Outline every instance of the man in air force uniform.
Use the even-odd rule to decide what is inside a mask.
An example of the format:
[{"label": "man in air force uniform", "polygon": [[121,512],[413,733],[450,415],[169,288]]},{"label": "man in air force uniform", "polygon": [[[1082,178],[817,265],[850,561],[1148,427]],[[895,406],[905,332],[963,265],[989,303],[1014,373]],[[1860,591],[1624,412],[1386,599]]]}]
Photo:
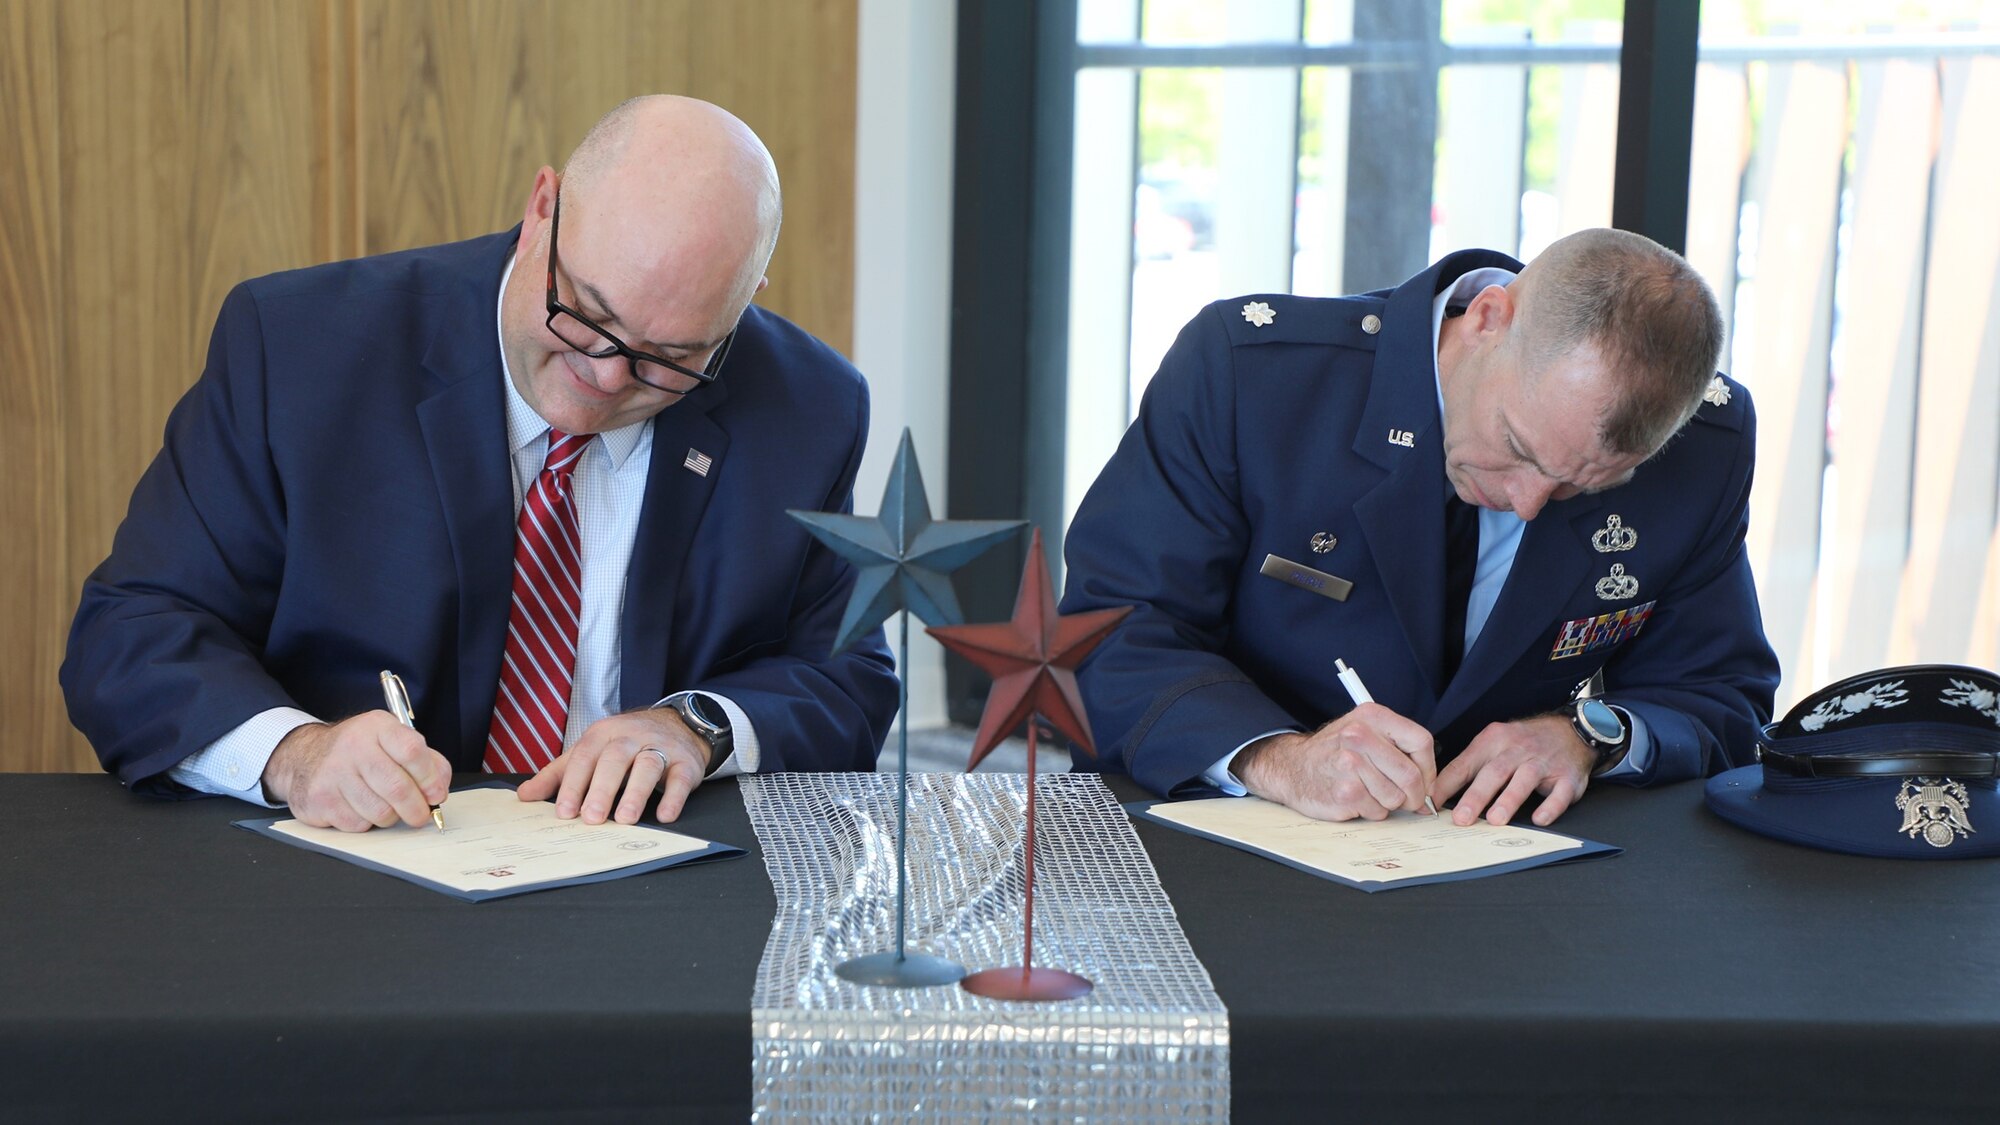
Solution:
[{"label": "man in air force uniform", "polygon": [[[1744,550],[1755,419],[1747,392],[1714,371],[1723,328],[1712,294],[1682,258],[1637,235],[1598,229],[1560,239],[1528,266],[1489,250],[1454,253],[1394,290],[1332,300],[1260,295],[1211,304],[1185,328],[1152,382],[1137,420],[1083,503],[1067,539],[1067,611],[1134,604],[1128,622],[1083,665],[1079,679],[1108,770],[1126,770],[1157,793],[1251,792],[1326,819],[1375,818],[1457,796],[1456,820],[1506,822],[1538,791],[1535,823],[1550,823],[1596,779],[1637,785],[1706,775],[1747,756],[1778,679]],[[1354,668],[1374,702],[1357,705],[1337,677],[1336,659]]]}]

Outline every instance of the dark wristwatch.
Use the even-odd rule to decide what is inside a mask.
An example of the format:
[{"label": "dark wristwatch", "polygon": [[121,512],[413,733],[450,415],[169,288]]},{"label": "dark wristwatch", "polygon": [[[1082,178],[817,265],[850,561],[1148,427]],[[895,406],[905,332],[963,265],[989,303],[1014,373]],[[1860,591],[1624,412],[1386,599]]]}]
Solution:
[{"label": "dark wristwatch", "polygon": [[667,697],[662,704],[678,713],[691,732],[708,744],[710,756],[703,776],[711,776],[729,756],[734,745],[729,718],[717,703],[702,694],[691,691],[682,691]]},{"label": "dark wristwatch", "polygon": [[1621,710],[1607,703],[1596,694],[1601,690],[1601,671],[1579,684],[1572,694],[1568,715],[1574,731],[1593,754],[1592,777],[1599,776],[1618,765],[1629,751],[1631,740],[1630,724]]}]

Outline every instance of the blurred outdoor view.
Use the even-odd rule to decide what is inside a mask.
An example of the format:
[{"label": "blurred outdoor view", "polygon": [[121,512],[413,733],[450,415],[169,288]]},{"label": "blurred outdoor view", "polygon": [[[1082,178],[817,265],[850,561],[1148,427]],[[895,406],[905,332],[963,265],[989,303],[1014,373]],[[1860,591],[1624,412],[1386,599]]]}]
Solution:
[{"label": "blurred outdoor view", "polygon": [[[1750,551],[1790,689],[1903,658],[1994,663],[2000,656],[2000,284],[2000,143],[2000,5],[1987,0],[1703,0],[1686,253],[1717,290],[1732,330],[1723,365],[1757,396],[1762,434]],[[1253,291],[1329,295],[1392,286],[1446,251],[1479,245],[1529,258],[1562,233],[1610,223],[1623,0],[1079,0],[1070,283],[1069,409],[1065,488],[1070,513],[1116,443],[1174,335],[1208,301]]]},{"label": "blurred outdoor view", "polygon": [[[1608,220],[1617,82],[1615,63],[1589,66],[1446,67],[1439,78],[1427,259],[1473,244],[1531,255],[1563,232]],[[1135,200],[1131,392],[1135,401],[1179,327],[1205,303],[1224,293],[1222,259],[1216,243],[1216,212],[1221,200],[1223,133],[1259,125],[1226,115],[1230,83],[1250,76],[1215,68],[1148,68],[1139,75],[1138,178]],[[1318,66],[1284,76],[1297,93],[1295,164],[1277,173],[1291,180],[1291,253],[1284,278],[1274,268],[1254,287],[1314,296],[1352,292],[1343,275],[1341,221],[1348,184],[1348,69]],[[1445,42],[1582,42],[1618,44],[1623,0],[1452,0],[1441,7]],[[1142,35],[1148,43],[1228,42],[1229,4],[1191,0],[1146,3]],[[1315,2],[1305,5],[1303,30],[1306,43],[1341,43],[1351,32],[1352,4]],[[1573,201],[1567,225],[1556,200],[1559,173]],[[1378,276],[1356,280],[1360,286],[1381,287],[1401,280]],[[1398,143],[1416,145],[1425,139],[1403,131]]]}]

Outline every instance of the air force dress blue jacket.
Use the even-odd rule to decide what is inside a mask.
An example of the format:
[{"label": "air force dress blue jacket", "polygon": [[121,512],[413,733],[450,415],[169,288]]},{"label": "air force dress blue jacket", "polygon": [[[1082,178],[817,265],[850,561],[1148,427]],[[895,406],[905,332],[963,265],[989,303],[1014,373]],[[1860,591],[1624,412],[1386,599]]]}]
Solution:
[{"label": "air force dress blue jacket", "polygon": [[[1129,773],[1157,794],[1195,789],[1207,767],[1248,740],[1278,729],[1311,729],[1352,708],[1333,662],[1356,666],[1376,701],[1434,732],[1442,765],[1490,723],[1526,718],[1562,706],[1581,679],[1602,668],[1605,698],[1644,720],[1653,754],[1640,783],[1701,776],[1748,760],[1758,725],[1768,718],[1778,674],[1743,549],[1753,464],[1754,412],[1742,386],[1720,379],[1690,424],[1623,487],[1549,503],[1528,525],[1492,613],[1454,678],[1444,679],[1445,495],[1432,325],[1433,298],[1464,272],[1487,266],[1522,269],[1506,255],[1474,250],[1452,255],[1394,290],[1329,300],[1265,294],[1211,304],[1184,329],[1149,386],[1138,418],[1083,502],[1067,536],[1065,612],[1132,604],[1134,613],[1079,669],[1079,682],[1102,759],[1077,755],[1079,767]],[[1270,554],[1353,582],[1344,602],[1259,571]],[[1241,315],[1246,300],[1264,301],[1276,315],[1260,328]]]}]

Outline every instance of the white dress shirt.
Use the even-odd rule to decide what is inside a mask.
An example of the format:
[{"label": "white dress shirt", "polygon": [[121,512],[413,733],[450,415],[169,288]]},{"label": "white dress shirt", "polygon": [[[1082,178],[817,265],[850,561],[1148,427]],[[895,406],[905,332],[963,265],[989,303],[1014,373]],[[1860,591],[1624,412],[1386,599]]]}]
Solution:
[{"label": "white dress shirt", "polygon": [[[620,631],[626,580],[651,461],[653,432],[651,417],[597,436],[577,462],[571,482],[578,511],[582,591],[576,664],[564,737],[564,748],[572,746],[590,725],[620,710]],[[279,807],[265,798],[261,776],[278,743],[295,728],[322,720],[297,708],[277,707],[259,713],[170,769],[168,777],[198,791],[231,796],[268,807]],[[517,517],[526,491],[545,462],[550,427],[519,394],[508,367],[502,334],[500,378],[504,387],[514,509]],[[730,721],[733,748],[715,775],[756,771],[760,743],[746,714],[729,698],[702,692],[720,706]],[[502,302],[513,266],[511,262],[501,280]],[[496,333],[500,330],[499,307],[496,303]]]}]

